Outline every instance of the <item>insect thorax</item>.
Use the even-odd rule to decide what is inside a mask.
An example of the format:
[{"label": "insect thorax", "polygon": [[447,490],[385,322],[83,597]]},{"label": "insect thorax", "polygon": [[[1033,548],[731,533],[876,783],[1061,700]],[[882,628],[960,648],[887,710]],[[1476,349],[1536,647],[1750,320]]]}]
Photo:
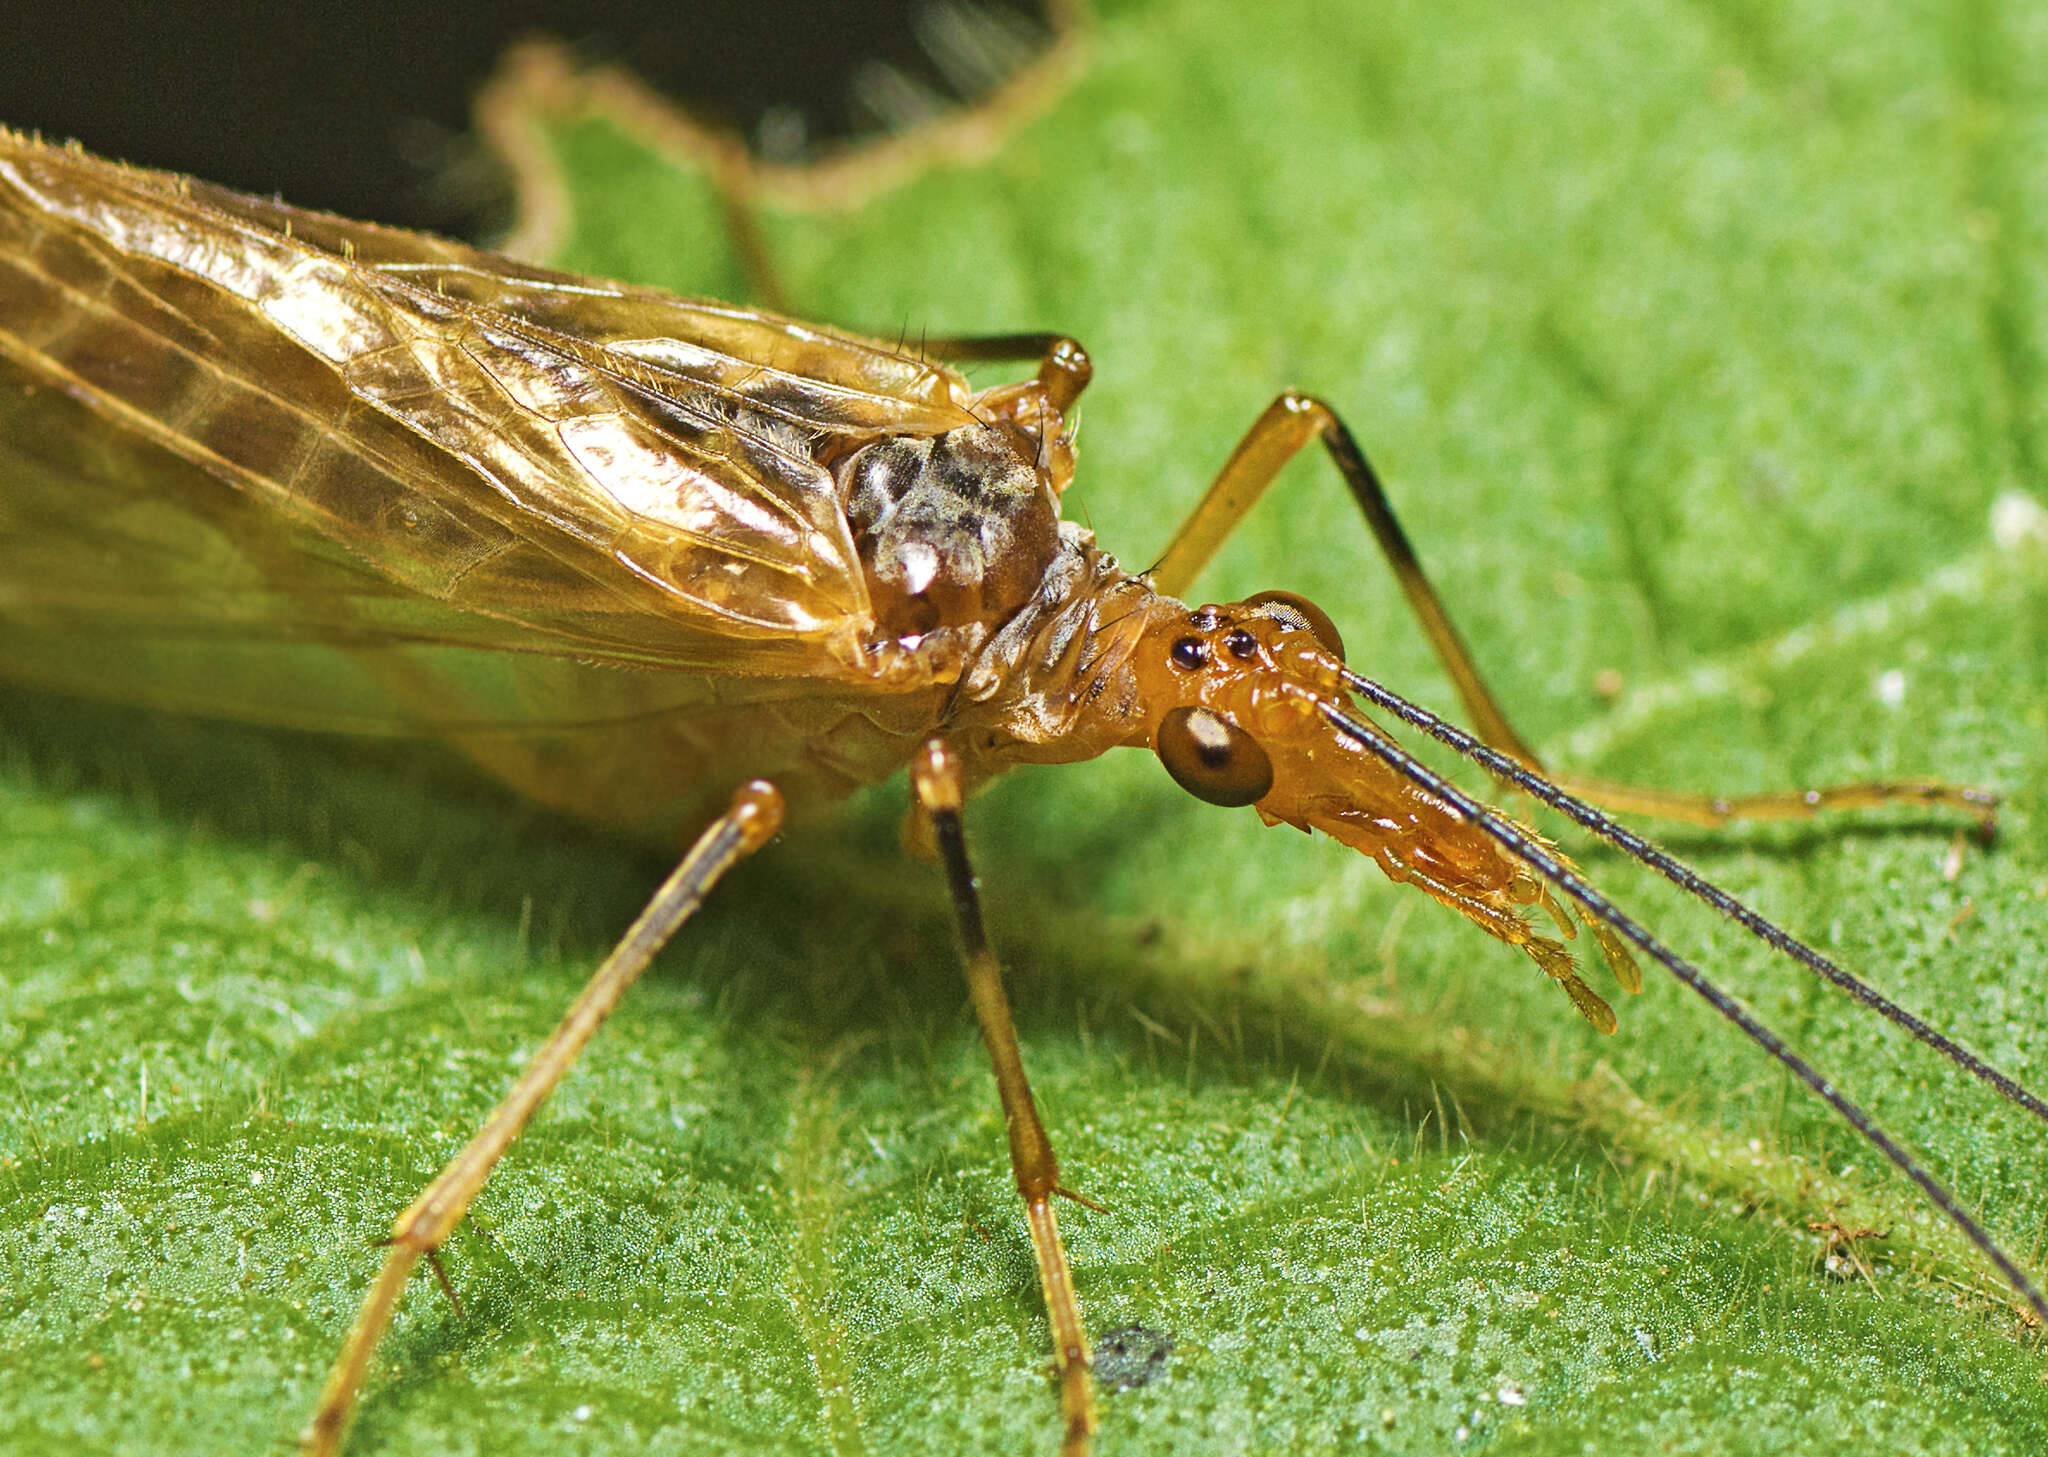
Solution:
[{"label": "insect thorax", "polygon": [[972,425],[929,437],[887,439],[858,451],[840,467],[841,494],[865,572],[877,625],[885,635],[902,638],[978,623],[995,626],[1031,600],[1060,549],[1058,502],[1047,475],[1020,453],[1015,435],[1000,426]]}]

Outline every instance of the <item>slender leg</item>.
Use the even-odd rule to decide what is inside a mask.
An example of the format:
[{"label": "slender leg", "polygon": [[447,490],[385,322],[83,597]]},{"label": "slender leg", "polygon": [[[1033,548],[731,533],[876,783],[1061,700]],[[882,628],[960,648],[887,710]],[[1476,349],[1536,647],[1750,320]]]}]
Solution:
[{"label": "slender leg", "polygon": [[1900,802],[1961,810],[1975,816],[1987,834],[1995,823],[1997,797],[1989,791],[1927,780],[1869,781],[1802,790],[1728,797],[1645,788],[1562,774],[1546,769],[1507,719],[1423,570],[1415,550],[1393,512],[1382,483],[1343,421],[1322,400],[1290,391],[1275,400],[1241,440],[1203,498],[1177,532],[1151,576],[1165,594],[1183,597],[1207,562],[1267,489],[1281,468],[1310,442],[1321,441],[1361,510],[1423,630],[1448,673],[1478,733],[1486,743],[1582,797],[1609,808],[1715,827],[1737,819],[1806,818],[1824,810],[1868,808]]},{"label": "slender leg", "polygon": [[756,197],[758,190],[756,163],[744,142],[732,134],[718,131],[699,133],[697,139],[703,150],[702,161],[715,190],[730,242],[754,302],[771,311],[787,315],[793,311],[793,301],[759,221]]},{"label": "slender leg", "polygon": [[770,311],[787,315],[793,311],[793,303],[770,246],[760,227],[757,214],[747,190],[728,183],[719,189],[719,200],[726,225],[743,273],[756,301]]},{"label": "slender leg", "polygon": [[1036,359],[1040,363],[1035,377],[1054,408],[1062,414],[1070,408],[1092,379],[1092,362],[1080,342],[1058,333],[1022,333],[1001,335],[924,338],[919,344],[925,356],[954,363],[1010,361]]},{"label": "slender leg", "polygon": [[482,1128],[394,1224],[383,1269],[350,1330],[328,1378],[319,1403],[300,1440],[306,1457],[330,1457],[337,1453],[373,1351],[391,1319],[414,1266],[424,1254],[439,1275],[434,1255],[481,1189],[496,1164],[649,962],[727,870],[771,840],[782,820],[782,798],[772,785],[757,780],[739,791],[728,810],[702,834],[603,964]]},{"label": "slender leg", "polygon": [[970,994],[993,1066],[1006,1123],[1015,1180],[1024,1203],[1054,1346],[1064,1427],[1062,1457],[1083,1457],[1090,1452],[1097,1421],[1091,1373],[1092,1358],[1051,1200],[1055,1193],[1097,1209],[1101,1207],[1063,1187],[1050,1141],[1039,1116],[1024,1069],[999,967],[987,943],[975,878],[966,853],[962,822],[962,784],[958,761],[941,739],[929,740],[912,764],[912,784],[918,803],[931,821],[959,922]]}]

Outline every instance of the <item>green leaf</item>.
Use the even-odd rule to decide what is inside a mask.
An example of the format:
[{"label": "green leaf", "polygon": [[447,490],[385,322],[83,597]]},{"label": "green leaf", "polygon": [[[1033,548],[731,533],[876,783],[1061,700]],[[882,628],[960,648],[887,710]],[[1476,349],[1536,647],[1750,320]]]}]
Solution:
[{"label": "green leaf", "polygon": [[[2042,522],[2048,21],[2023,7],[1312,5],[1129,1],[1101,20],[1079,82],[981,163],[942,163],[845,215],[769,210],[765,227],[808,314],[889,334],[1067,329],[1096,357],[1070,514],[1131,561],[1148,561],[1256,412],[1284,386],[1314,390],[1351,418],[1505,705],[1555,762],[1606,777],[1727,792],[1926,772],[2007,791],[2003,839],[1986,854],[1925,813],[1664,837],[1712,876],[2022,1078],[2048,1082],[2048,547]],[[1187,800],[1143,754],[1011,775],[969,814],[1030,1068],[1071,1182],[1112,1206],[1063,1216],[1092,1329],[1145,1325],[1175,1341],[1159,1379],[1103,1398],[1105,1453],[1316,1450],[2038,1452],[2048,1447],[2048,1357],[1981,1262],[1872,1151],[1672,982],[1656,979],[1603,1040],[1521,958],[1337,848]],[[0,1452],[254,1453],[296,1430],[379,1259],[368,1244],[485,1115],[663,867],[479,790],[434,761],[9,694],[0,734]],[[896,852],[897,785],[744,867],[634,994],[492,1181],[447,1255],[466,1319],[418,1280],[367,1387],[352,1452],[1052,1452],[1057,1434],[1042,1310],[938,878]],[[2048,1181],[2041,1130],[1633,866],[1557,831],[1594,876],[1901,1130],[2019,1258],[2041,1270]],[[1331,609],[1360,669],[1434,706],[1453,700],[1324,461],[1303,460],[1230,545],[1203,588],[1218,599],[1284,584]],[[690,288],[725,277],[702,185],[625,132],[586,116],[547,133],[572,182],[571,265]],[[1870,1275],[1828,1276],[1812,1221],[1890,1232],[1855,1247]]]}]

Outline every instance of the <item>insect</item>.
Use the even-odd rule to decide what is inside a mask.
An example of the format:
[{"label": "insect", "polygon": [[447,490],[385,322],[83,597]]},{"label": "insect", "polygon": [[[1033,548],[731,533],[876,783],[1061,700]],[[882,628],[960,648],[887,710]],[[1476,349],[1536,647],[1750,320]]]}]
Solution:
[{"label": "insect", "polygon": [[[473,1140],[402,1215],[304,1433],[308,1452],[339,1451],[373,1354],[418,1264],[429,1264],[512,1143],[655,953],[725,873],[799,814],[908,766],[918,837],[941,862],[960,930],[970,996],[991,1060],[1051,1332],[1064,1452],[1088,1452],[1098,1423],[1087,1337],[1056,1214],[1069,1189],[1033,1100],[965,844],[965,802],[973,789],[1012,763],[1080,761],[1119,746],[1146,748],[1196,798],[1337,839],[1526,956],[1603,1033],[1617,1021],[1565,944],[1582,926],[1619,982],[1634,991],[1646,957],[1704,998],[1906,1173],[2044,1319],[2048,1306],[2026,1273],[1903,1148],[1741,1006],[1591,886],[1559,848],[1424,765],[1371,712],[1421,732],[1637,859],[2046,1119],[2042,1100],[1609,817],[1600,805],[1709,823],[1910,801],[1994,823],[1994,794],[1928,780],[1886,781],[1726,800],[1547,777],[1492,697],[1352,435],[1322,401],[1283,394],[1253,426],[1158,563],[1131,572],[1058,511],[1076,464],[1068,418],[1093,369],[1076,342],[1049,334],[944,342],[914,353],[761,312],[533,268],[426,236],[357,224],[0,133],[0,669],[22,681],[156,706],[287,726],[440,738],[530,798],[588,819],[664,836],[696,828],[686,855]],[[1463,731],[1352,670],[1335,623],[1291,592],[1190,608],[1180,596],[1288,458],[1319,443],[1352,493],[1478,729]],[[1029,379],[975,392],[954,363],[1036,357]]]}]

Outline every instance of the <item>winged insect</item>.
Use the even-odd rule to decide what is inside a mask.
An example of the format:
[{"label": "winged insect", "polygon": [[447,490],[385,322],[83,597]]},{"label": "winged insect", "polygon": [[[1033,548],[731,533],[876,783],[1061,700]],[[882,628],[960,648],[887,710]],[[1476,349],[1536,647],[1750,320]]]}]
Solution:
[{"label": "winged insect", "polygon": [[[1559,847],[1424,765],[1370,711],[1417,729],[1652,869],[2044,1119],[2048,1104],[1612,818],[1602,806],[1711,824],[1911,801],[1994,824],[1993,793],[1916,778],[1729,799],[1585,782],[1545,772],[1493,698],[1350,431],[1321,400],[1285,393],[1255,422],[1158,564],[1133,572],[1059,512],[1076,463],[1068,416],[1092,375],[1084,349],[1055,334],[928,343],[916,353],[768,313],[526,266],[431,237],[337,219],[0,133],[0,670],[21,681],[160,707],[295,727],[438,738],[545,805],[666,838],[694,829],[689,851],[479,1132],[393,1225],[381,1273],[347,1335],[304,1439],[309,1452],[338,1451],[370,1361],[417,1263],[434,1256],[514,1140],[655,952],[725,872],[801,813],[908,766],[918,824],[943,865],[960,928],[971,1000],[992,1060],[1059,1371],[1064,1451],[1085,1453],[1098,1423],[1087,1338],[1054,1206],[1069,1190],[1034,1104],[968,856],[963,819],[970,791],[1008,766],[1146,748],[1197,798],[1332,837],[1524,953],[1602,1033],[1618,1020],[1565,945],[1582,925],[1626,990],[1646,957],[1707,1001],[1903,1171],[2043,1318],[2048,1306],[2026,1273],[1912,1155],[1755,1017],[1591,885]],[[1351,669],[1333,620],[1294,593],[1190,607],[1181,596],[1286,461],[1313,443],[1327,450],[1451,677],[1477,732],[1463,731]],[[955,363],[1036,357],[1029,379],[975,391]]]}]

